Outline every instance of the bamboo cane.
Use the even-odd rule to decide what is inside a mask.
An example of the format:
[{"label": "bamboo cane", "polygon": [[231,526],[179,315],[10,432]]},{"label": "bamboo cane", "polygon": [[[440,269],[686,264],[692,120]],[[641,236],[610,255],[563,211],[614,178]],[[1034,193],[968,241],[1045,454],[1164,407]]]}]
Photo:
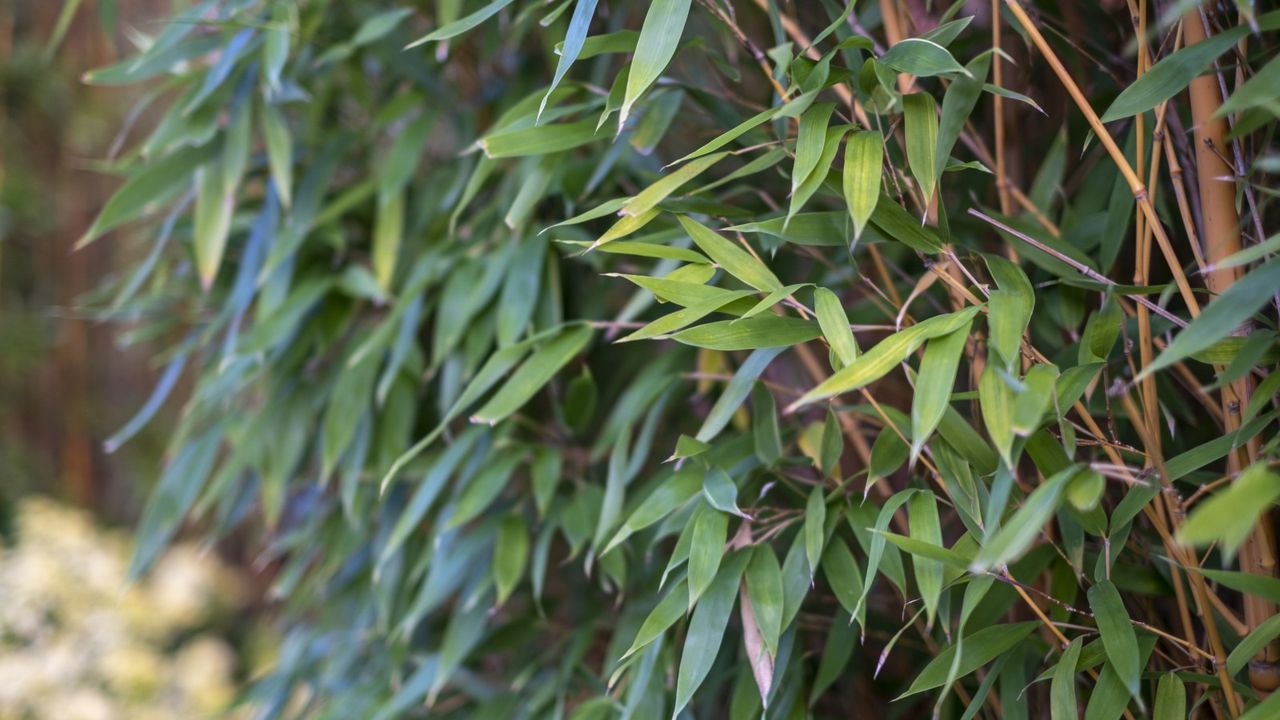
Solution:
[{"label": "bamboo cane", "polygon": [[[1239,216],[1235,204],[1236,183],[1220,179],[1235,175],[1220,153],[1226,146],[1227,122],[1215,115],[1224,100],[1217,79],[1212,75],[1202,75],[1191,82],[1189,89],[1195,144],[1197,186],[1203,217],[1202,237],[1206,262],[1214,269],[1205,276],[1209,290],[1218,295],[1238,280],[1237,269],[1218,267],[1220,261],[1240,250]],[[1264,515],[1240,549],[1240,569],[1245,572],[1276,577],[1274,529],[1269,515]],[[1268,693],[1280,687],[1280,641],[1273,641],[1261,650],[1250,663],[1250,681],[1258,692]],[[1247,377],[1221,389],[1226,432],[1232,432],[1240,426],[1241,412],[1248,402],[1252,381]],[[1245,621],[1251,630],[1278,612],[1276,604],[1247,594],[1244,599]],[[1183,20],[1185,43],[1187,47],[1206,40],[1207,34],[1201,8],[1189,10]],[[1256,457],[1257,443],[1249,443],[1228,455],[1228,469],[1234,474],[1244,469]]]}]

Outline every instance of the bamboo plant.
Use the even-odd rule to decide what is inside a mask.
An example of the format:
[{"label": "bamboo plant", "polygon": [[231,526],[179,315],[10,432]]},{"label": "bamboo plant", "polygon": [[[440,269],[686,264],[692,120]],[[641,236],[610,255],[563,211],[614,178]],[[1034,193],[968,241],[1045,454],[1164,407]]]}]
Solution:
[{"label": "bamboo plant", "polygon": [[110,445],[122,444],[166,401],[183,406],[162,473],[140,522],[135,576],[185,524],[213,538],[248,534],[269,577],[285,637],[274,669],[248,686],[243,700],[265,717],[850,717],[1280,717],[1280,582],[1275,565],[1280,274],[1273,190],[1279,12],[1249,3],[806,2],[738,1],[206,0],[176,4],[169,21],[136,29],[137,56],[88,75],[90,84],[146,84],[152,108],[112,165],[125,179],[82,242],[127,229],[151,242],[145,261],[115,280],[101,312],[157,346],[158,388]]}]

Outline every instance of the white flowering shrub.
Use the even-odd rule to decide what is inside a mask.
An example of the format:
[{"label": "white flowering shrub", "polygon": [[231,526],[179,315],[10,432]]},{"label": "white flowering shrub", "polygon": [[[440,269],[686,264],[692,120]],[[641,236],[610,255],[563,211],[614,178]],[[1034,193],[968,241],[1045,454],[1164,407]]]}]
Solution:
[{"label": "white flowering shrub", "polygon": [[214,631],[219,621],[242,606],[244,593],[237,575],[214,556],[190,544],[174,544],[144,581],[130,584],[125,580],[131,546],[126,534],[97,528],[88,514],[45,499],[31,498],[19,504],[13,545],[0,547],[0,585],[5,599],[0,604],[0,720],[175,720],[225,716],[235,698],[237,656],[229,642]]}]

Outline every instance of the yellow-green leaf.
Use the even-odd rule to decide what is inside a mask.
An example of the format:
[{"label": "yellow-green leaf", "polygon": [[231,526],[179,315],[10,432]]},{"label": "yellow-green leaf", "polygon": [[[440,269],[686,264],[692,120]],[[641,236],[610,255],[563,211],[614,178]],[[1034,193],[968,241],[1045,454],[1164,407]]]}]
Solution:
[{"label": "yellow-green leaf", "polygon": [[883,166],[883,138],[878,132],[866,131],[855,131],[845,138],[845,153],[842,180],[842,187],[848,210],[854,224],[854,241],[858,240],[872,215],[880,198]]}]

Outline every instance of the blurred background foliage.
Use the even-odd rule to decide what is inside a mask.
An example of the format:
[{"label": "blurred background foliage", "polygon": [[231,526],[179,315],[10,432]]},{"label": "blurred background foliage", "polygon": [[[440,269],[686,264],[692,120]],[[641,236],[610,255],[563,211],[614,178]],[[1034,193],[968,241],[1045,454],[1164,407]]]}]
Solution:
[{"label": "blurred background foliage", "polygon": [[160,436],[146,432],[135,444],[112,455],[105,452],[101,443],[125,421],[157,377],[146,348],[122,349],[110,329],[85,317],[83,307],[103,278],[138,257],[139,250],[123,232],[120,242],[71,251],[119,181],[101,171],[104,162],[111,156],[138,94],[130,90],[108,91],[83,84],[82,74],[131,52],[122,28],[155,26],[170,10],[166,0],[92,0],[72,3],[1,0],[0,5],[0,338],[0,491],[9,505],[20,493],[39,490],[97,510],[101,516],[118,521],[134,518],[160,460]]}]

